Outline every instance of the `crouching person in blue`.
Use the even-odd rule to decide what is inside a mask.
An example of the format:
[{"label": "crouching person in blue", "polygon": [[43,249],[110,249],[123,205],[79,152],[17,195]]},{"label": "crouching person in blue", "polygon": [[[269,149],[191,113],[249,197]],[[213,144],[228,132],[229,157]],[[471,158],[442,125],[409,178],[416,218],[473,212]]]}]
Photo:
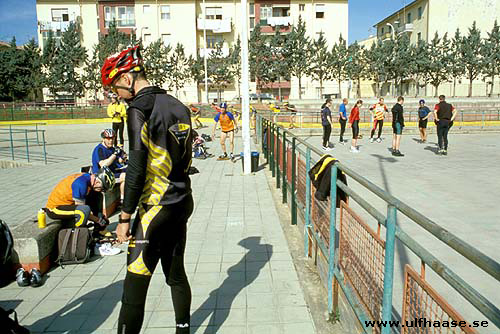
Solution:
[{"label": "crouching person in blue", "polygon": [[99,217],[101,197],[100,193],[108,190],[114,186],[115,182],[114,176],[108,168],[104,167],[95,174],[81,173],[77,173],[67,176],[56,185],[50,194],[46,206],[45,211],[50,218],[62,220],[67,225],[64,227],[84,227],[88,226],[88,221],[94,222],[95,231],[103,228],[109,221],[104,217]]},{"label": "crouching person in blue", "polygon": [[94,174],[101,168],[105,166],[109,168],[114,175],[116,183],[120,184],[120,199],[123,201],[125,185],[126,167],[125,165],[127,157],[124,151],[119,147],[113,147],[113,144],[115,133],[113,129],[106,129],[101,132],[102,142],[95,147],[92,154],[92,170]]}]

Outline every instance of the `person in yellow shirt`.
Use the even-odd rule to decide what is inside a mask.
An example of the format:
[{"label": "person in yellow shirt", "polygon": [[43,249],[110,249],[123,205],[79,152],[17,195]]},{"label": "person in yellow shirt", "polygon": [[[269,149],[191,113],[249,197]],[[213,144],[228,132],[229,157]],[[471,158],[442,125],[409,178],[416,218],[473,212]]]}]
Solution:
[{"label": "person in yellow shirt", "polygon": [[124,142],[124,135],[123,137],[125,123],[126,119],[126,108],[123,102],[119,101],[117,95],[113,94],[111,97],[111,102],[108,106],[107,111],[108,116],[112,119],[112,128],[117,135],[114,138],[113,146],[118,146],[118,134],[120,139],[120,147],[123,148]]},{"label": "person in yellow shirt", "polygon": [[[216,115],[214,119],[215,123],[212,132],[212,140],[216,139],[215,138],[216,125],[220,123],[222,133],[221,131],[220,143],[223,153],[217,160],[233,160],[234,158],[233,151],[234,153],[234,135],[238,130],[238,124],[235,118],[231,112],[227,111],[227,102],[220,103],[220,112]],[[227,137],[229,137],[230,145],[230,156],[227,155],[226,146],[225,142]]]}]

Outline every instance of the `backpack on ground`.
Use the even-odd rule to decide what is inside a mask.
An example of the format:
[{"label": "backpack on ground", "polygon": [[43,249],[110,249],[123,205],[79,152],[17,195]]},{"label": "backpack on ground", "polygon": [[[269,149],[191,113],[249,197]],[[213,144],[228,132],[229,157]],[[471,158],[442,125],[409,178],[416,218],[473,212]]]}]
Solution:
[{"label": "backpack on ground", "polygon": [[[6,311],[0,307],[0,322],[2,325],[3,330],[7,330],[6,331],[2,331],[2,333],[11,334],[29,334],[30,332],[28,329],[22,326],[18,323],[17,313],[13,310]],[[9,314],[14,314],[14,319],[10,318]]]},{"label": "backpack on ground", "polygon": [[87,262],[91,254],[92,235],[89,229],[85,227],[78,228],[67,228],[59,230],[58,239],[58,256],[56,263],[60,265],[73,264],[79,264]]},{"label": "backpack on ground", "polygon": [[7,224],[0,219],[0,273],[2,273],[0,276],[0,287],[4,286],[10,282],[13,277],[12,262],[13,238],[10,230]]}]

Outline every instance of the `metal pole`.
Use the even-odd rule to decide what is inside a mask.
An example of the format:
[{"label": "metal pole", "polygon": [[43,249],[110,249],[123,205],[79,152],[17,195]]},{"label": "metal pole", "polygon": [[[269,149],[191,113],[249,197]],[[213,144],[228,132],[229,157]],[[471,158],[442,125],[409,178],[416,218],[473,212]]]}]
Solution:
[{"label": "metal pole", "polygon": [[309,256],[309,242],[308,229],[310,225],[310,213],[311,215],[310,208],[311,196],[310,177],[308,172],[310,168],[311,162],[311,149],[307,146],[306,155],[306,184],[305,217],[304,240],[304,251],[306,256]]},{"label": "metal pole", "polygon": [[203,25],[204,43],[204,51],[203,55],[204,59],[204,75],[206,98],[206,102],[209,103],[208,84],[208,79],[207,54],[207,49],[206,28],[206,7],[205,0],[203,0],[203,11],[202,9],[203,17]]},{"label": "metal pole", "polygon": [[297,214],[296,193],[296,185],[295,187],[296,179],[296,150],[295,152],[296,146],[296,138],[295,135],[292,139],[292,159],[291,163],[292,163],[291,194],[292,203],[291,204],[291,213],[292,225],[296,225],[297,223]]},{"label": "metal pole", "polygon": [[328,308],[330,314],[333,310],[333,283],[335,263],[335,244],[336,222],[337,183],[338,167],[335,165],[331,167],[330,209],[330,225],[329,254],[328,267],[329,265],[328,276]]},{"label": "metal pole", "polygon": [[271,126],[270,139],[271,143],[270,150],[270,162],[269,166],[272,173],[272,177],[275,177],[275,173],[274,162],[275,164],[274,157],[274,151],[275,139],[274,137],[275,127],[274,123],[270,122]]},{"label": "metal pole", "polygon": [[44,132],[46,131],[43,131],[42,134],[43,145],[44,161],[46,165],[47,163],[47,156],[46,147],[45,136]]},{"label": "metal pole", "polygon": [[15,160],[14,151],[14,145],[13,140],[12,127],[13,126],[9,125],[9,129],[10,141],[11,152],[12,160]]},{"label": "metal pole", "polygon": [[249,72],[248,49],[248,11],[247,0],[241,0],[241,72],[242,108],[241,112],[242,116],[242,129],[244,160],[244,174],[250,174],[251,172],[250,128],[250,112],[249,89]]},{"label": "metal pole", "polygon": [[282,178],[282,203],[287,203],[287,165],[286,156],[287,152],[286,147],[286,133],[284,130],[283,134],[282,139],[283,146],[282,144],[282,159],[283,163]]},{"label": "metal pole", "polygon": [[[396,206],[388,205],[387,214],[386,233],[385,256],[384,279],[383,304],[382,307],[382,321],[390,321],[392,317],[392,301],[393,289],[394,267],[395,237],[397,211]],[[381,333],[384,334],[390,334],[392,328],[388,327],[383,327]]]},{"label": "metal pole", "polygon": [[279,189],[280,187],[280,161],[279,163],[280,157],[280,146],[279,144],[280,130],[279,126],[276,126],[277,133],[276,134],[276,146],[275,144],[276,150],[275,158],[276,176],[276,188]]},{"label": "metal pole", "polygon": [[27,130],[23,130],[25,131],[25,140],[26,150],[27,158],[28,162],[30,162],[29,155],[29,149],[28,138],[28,134]]}]

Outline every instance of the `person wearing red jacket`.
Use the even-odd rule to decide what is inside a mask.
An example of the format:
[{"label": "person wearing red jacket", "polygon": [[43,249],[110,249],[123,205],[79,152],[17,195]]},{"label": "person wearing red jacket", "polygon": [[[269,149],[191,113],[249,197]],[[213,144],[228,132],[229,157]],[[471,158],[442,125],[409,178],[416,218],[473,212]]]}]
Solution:
[{"label": "person wearing red jacket", "polygon": [[353,128],[352,129],[352,135],[353,135],[352,139],[350,152],[355,153],[359,153],[359,150],[357,146],[357,142],[359,133],[360,109],[363,103],[363,101],[362,100],[358,100],[355,105],[351,110],[351,114],[350,112],[348,123],[349,121],[349,127]]}]

